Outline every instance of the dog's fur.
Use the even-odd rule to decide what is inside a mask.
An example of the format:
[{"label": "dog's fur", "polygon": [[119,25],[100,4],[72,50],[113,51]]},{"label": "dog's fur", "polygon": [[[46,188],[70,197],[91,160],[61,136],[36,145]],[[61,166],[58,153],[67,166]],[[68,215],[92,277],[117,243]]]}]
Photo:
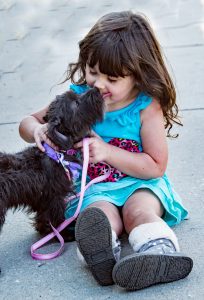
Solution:
[{"label": "dog's fur", "polygon": [[[29,147],[22,151],[15,154],[8,154],[0,152],[0,231],[5,220],[6,213],[9,208],[23,208],[29,213],[35,212],[34,222],[34,226],[40,234],[48,234],[51,230],[49,222],[56,228],[64,219],[65,205],[64,198],[69,194],[73,194],[73,181],[69,181],[61,164],[58,163],[39,150],[36,146]],[[47,134],[50,140],[62,150],[72,149],[75,143],[81,140],[90,133],[92,125],[98,121],[102,121],[104,108],[103,99],[98,90],[94,88],[81,95],[77,95],[73,92],[69,91],[57,97],[50,105],[47,113],[44,119],[48,124],[48,130]],[[64,154],[66,160],[78,162],[75,157]],[[67,240],[73,239],[68,234]]]}]

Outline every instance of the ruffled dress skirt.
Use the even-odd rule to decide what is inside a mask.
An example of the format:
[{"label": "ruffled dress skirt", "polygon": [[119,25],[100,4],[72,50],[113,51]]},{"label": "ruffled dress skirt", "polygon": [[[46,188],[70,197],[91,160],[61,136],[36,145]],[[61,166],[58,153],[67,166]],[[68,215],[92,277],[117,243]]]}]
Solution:
[{"label": "ruffled dress skirt", "polygon": [[[105,200],[121,208],[133,193],[139,189],[148,189],[152,191],[158,198],[162,204],[165,211],[162,218],[169,226],[172,226],[180,223],[182,220],[187,219],[188,215],[187,211],[184,207],[181,200],[180,196],[176,192],[169,181],[168,177],[165,175],[159,178],[147,180],[134,178],[129,176],[123,178],[116,182],[103,182],[92,185],[85,193],[85,196],[80,211],[82,211],[91,204],[97,201]],[[76,198],[68,202],[65,215],[66,219],[74,215],[78,204],[79,198]],[[79,192],[80,190],[80,182],[77,182],[76,187],[76,191]]]}]

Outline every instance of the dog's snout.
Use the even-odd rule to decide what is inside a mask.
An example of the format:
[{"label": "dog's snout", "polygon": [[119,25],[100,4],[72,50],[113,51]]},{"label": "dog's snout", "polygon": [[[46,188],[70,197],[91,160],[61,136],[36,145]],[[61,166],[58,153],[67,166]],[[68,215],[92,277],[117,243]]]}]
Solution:
[{"label": "dog's snout", "polygon": [[92,93],[96,95],[99,95],[100,94],[100,90],[96,87],[92,87],[94,88],[91,88],[88,92]]},{"label": "dog's snout", "polygon": [[95,87],[94,86],[93,90],[98,93],[100,93],[100,92],[99,88]]}]

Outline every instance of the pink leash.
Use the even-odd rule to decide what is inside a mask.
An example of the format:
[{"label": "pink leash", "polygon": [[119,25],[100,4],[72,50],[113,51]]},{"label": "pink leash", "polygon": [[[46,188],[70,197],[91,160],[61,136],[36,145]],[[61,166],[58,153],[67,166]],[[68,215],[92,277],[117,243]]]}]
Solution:
[{"label": "pink leash", "polygon": [[[31,246],[31,255],[33,259],[40,260],[47,260],[55,258],[61,254],[64,248],[64,240],[60,233],[63,229],[67,227],[72,221],[76,219],[80,211],[85,192],[92,184],[100,182],[108,178],[110,174],[110,170],[105,174],[96,178],[91,181],[86,185],[86,181],[88,165],[89,161],[89,149],[88,138],[84,138],[83,141],[83,155],[84,157],[82,173],[81,188],[81,192],[75,196],[71,196],[70,198],[66,199],[66,203],[67,202],[79,196],[81,196],[80,197],[77,208],[73,216],[66,220],[62,223],[56,229],[50,224],[52,228],[53,232],[49,234]],[[52,253],[46,254],[35,253],[36,250],[40,248],[53,238],[56,236],[57,237],[61,245],[59,249],[56,251]]]}]

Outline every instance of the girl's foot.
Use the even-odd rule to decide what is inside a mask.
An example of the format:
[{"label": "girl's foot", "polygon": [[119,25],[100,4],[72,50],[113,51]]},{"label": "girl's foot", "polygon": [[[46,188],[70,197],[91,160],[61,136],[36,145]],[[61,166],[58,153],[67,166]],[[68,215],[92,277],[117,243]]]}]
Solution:
[{"label": "girl's foot", "polygon": [[118,253],[120,250],[120,246],[116,247],[116,249],[112,249],[112,230],[108,219],[101,209],[93,207],[90,207],[83,211],[79,216],[77,220],[75,231],[75,237],[78,247],[86,262],[94,277],[100,285],[110,285],[114,283],[112,277],[112,271],[114,266],[116,262],[115,254],[113,253]]},{"label": "girl's foot", "polygon": [[145,288],[155,284],[161,283],[165,283],[174,281],[179,280],[186,277],[191,271],[193,266],[193,262],[191,258],[187,257],[176,251],[173,245],[170,240],[164,239],[152,241],[143,246],[141,250],[120,260],[113,268],[113,279],[115,283],[119,286],[124,288],[128,290],[137,290]]}]

